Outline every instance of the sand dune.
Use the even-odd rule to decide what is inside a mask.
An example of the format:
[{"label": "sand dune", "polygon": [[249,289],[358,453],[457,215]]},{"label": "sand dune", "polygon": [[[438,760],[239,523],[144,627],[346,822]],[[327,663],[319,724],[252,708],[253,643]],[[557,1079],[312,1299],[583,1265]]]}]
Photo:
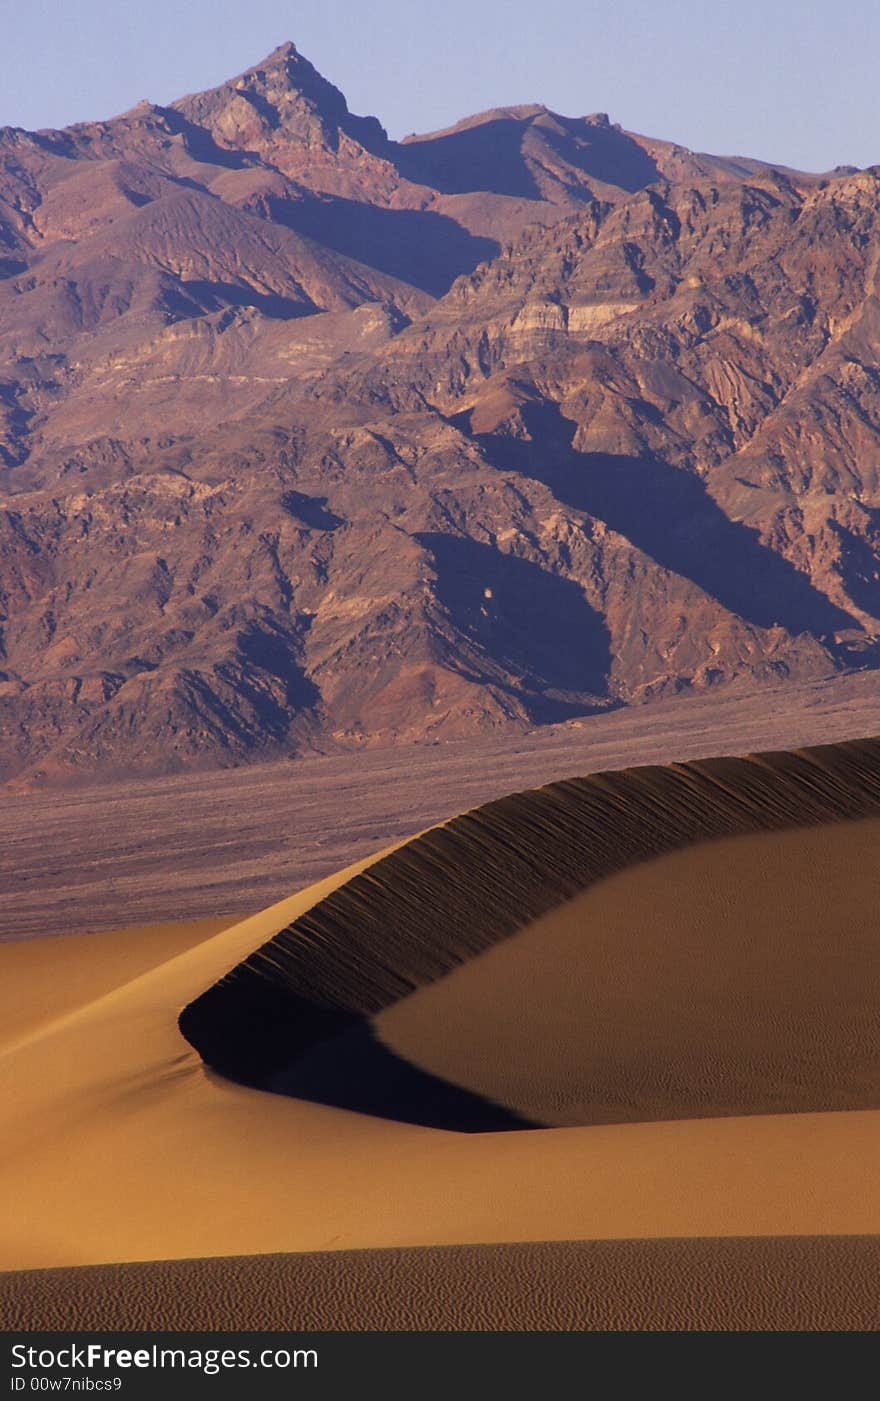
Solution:
[{"label": "sand dune", "polygon": [[220,931],[233,921],[221,917],[164,923],[93,934],[68,935],[6,943],[0,949],[0,968],[3,982],[0,1048],[127,982]]},{"label": "sand dune", "polygon": [[775,1237],[749,1238],[558,1242],[349,1251],[186,1260],[0,1275],[0,1312],[14,1329],[67,1329],[73,1315],[80,1329],[191,1329],[488,1331],[637,1330],[876,1330],[880,1324],[876,1282],[880,1265],[880,1236]]},{"label": "sand dune", "polygon": [[[475,1113],[474,1097],[517,1116],[508,1125],[564,1125],[880,1106],[880,949],[875,928],[880,891],[880,742],[867,741],[745,758],[724,758],[596,775],[510,796],[463,815],[404,844],[309,908],[184,1011],[180,1028],[210,1064],[236,1080],[338,1105],[451,1128],[505,1126]],[[443,1082],[453,1082],[469,1099],[438,1106]],[[412,1081],[413,1067],[426,1073],[421,1086]]]},{"label": "sand dune", "polygon": [[378,1037],[400,1056],[539,1123],[561,1125],[880,1106],[880,860],[880,818],[849,824],[726,839],[649,861],[596,884],[440,980],[387,1008],[374,1020]]},{"label": "sand dune", "polygon": [[[30,1025],[0,1054],[0,1193],[17,1208],[4,1229],[0,1268],[17,1270],[201,1257],[549,1242],[692,1241],[649,1266],[670,1279],[670,1320],[702,1286],[742,1303],[717,1324],[748,1316],[764,1327],[783,1316],[750,1292],[771,1254],[814,1327],[870,1307],[857,1282],[875,1245],[716,1246],[717,1238],[877,1236],[880,1231],[880,1085],[876,1020],[878,977],[876,844],[880,839],[880,744],[863,742],[792,754],[688,764],[574,781],[494,803],[333,877],[146,970],[132,956],[130,980]],[[387,1104],[382,1116],[260,1089],[338,1037],[370,1038],[394,1063],[556,1128],[463,1134],[412,1122]],[[624,1260],[621,1293],[596,1326],[622,1326],[639,1314],[645,1255],[548,1255],[544,1245],[522,1258],[572,1284],[569,1311],[533,1326],[572,1326],[594,1279]],[[332,1264],[292,1262],[315,1280],[308,1319],[339,1319]],[[506,1265],[480,1252],[444,1257],[451,1271],[486,1271],[503,1299]],[[26,1272],[3,1284],[8,1308],[28,1309],[44,1287]],[[188,1037],[251,1085],[220,1077],[179,1033],[179,1013]],[[305,1026],[284,1029],[283,1009],[307,1003]],[[359,1257],[350,1270],[364,1269],[383,1279],[383,1262]],[[271,1034],[246,1045],[268,1009]],[[402,1325],[392,1298],[384,1327]],[[109,1276],[94,1276],[96,1308]],[[193,1267],[197,1295],[208,1266]],[[425,1270],[423,1255],[400,1269]],[[63,1285],[75,1297],[82,1275]]]}]

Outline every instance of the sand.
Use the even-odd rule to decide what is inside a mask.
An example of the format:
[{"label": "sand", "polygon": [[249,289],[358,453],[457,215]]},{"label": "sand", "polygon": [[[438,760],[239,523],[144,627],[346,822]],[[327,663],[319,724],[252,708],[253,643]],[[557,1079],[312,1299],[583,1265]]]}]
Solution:
[{"label": "sand", "polygon": [[[46,1289],[30,1271],[150,1260],[480,1246],[436,1259],[449,1264],[449,1286],[401,1319],[407,1269],[426,1280],[435,1266],[425,1257],[396,1256],[387,1327],[455,1316],[456,1279],[488,1277],[492,1327],[514,1266],[482,1247],[515,1243],[535,1281],[561,1280],[561,1303],[537,1307],[532,1327],[581,1326],[597,1279],[618,1281],[595,1326],[634,1326],[659,1279],[671,1302],[648,1326],[704,1326],[790,1326],[759,1281],[773,1259],[773,1294],[797,1295],[803,1327],[843,1326],[867,1318],[873,1244],[836,1245],[824,1238],[880,1235],[880,1094],[877,1083],[876,968],[871,910],[876,909],[877,747],[861,745],[839,754],[713,768],[699,792],[691,770],[588,784],[600,825],[619,838],[572,856],[575,791],[565,787],[565,821],[534,827],[535,812],[560,814],[556,794],[506,801],[491,841],[473,839],[494,815],[470,815],[438,834],[361,863],[144,971],[129,934],[117,944],[132,951],[132,979],[32,1023],[0,1054],[0,1194],[15,1205],[3,1232],[0,1268],[24,1272],[2,1284],[9,1316],[37,1318]],[[286,988],[293,968],[314,970],[300,991],[352,995],[397,1052],[470,1080],[477,1092],[579,1120],[574,1126],[492,1133],[459,1133],[254,1089],[218,1076],[180,1035],[177,1015],[221,980],[223,1006],[255,979]],[[252,1266],[272,1294],[273,1269],[307,1272],[310,1326],[335,1327],[342,1307],[332,1267],[314,1260]],[[527,1073],[492,1048],[509,997],[519,995]],[[522,818],[532,838],[507,856],[511,901],[486,880],[485,853],[499,853]],[[646,827],[637,804],[618,801],[637,784],[647,794],[682,792],[686,804]],[[450,1047],[483,1003],[485,1024],[471,1055]],[[573,1242],[671,1242],[653,1256],[619,1244],[596,1256]],[[351,1278],[387,1279],[387,1260],[359,1256]],[[131,1323],[144,1320],[155,1275],[131,1292]],[[206,1289],[212,1265],[192,1266],[194,1320]],[[762,831],[729,832],[733,812],[761,813]],[[583,1017],[583,996],[593,955],[598,1016]],[[642,837],[620,859],[620,812]],[[71,1310],[83,1276],[65,1275],[59,1308]],[[92,1275],[98,1319],[111,1276]],[[469,931],[448,922],[459,908],[484,924]],[[749,778],[749,804],[730,787],[734,772]],[[758,777],[775,794],[769,807],[755,796]],[[748,881],[753,904],[728,900]],[[343,944],[335,943],[339,909],[347,912]],[[544,1037],[548,1024],[562,1019],[566,1036]],[[354,1310],[340,1326],[373,1326]],[[706,1288],[728,1311],[697,1302]],[[388,923],[388,901],[411,916]],[[728,1238],[756,1238],[759,1245],[724,1246]],[[584,1069],[599,1063],[598,1092]],[[541,964],[540,937],[554,950]],[[447,943],[425,941],[438,928]]]},{"label": "sand", "polygon": [[75,1318],[79,1329],[196,1330],[486,1331],[653,1330],[877,1330],[880,1320],[876,1283],[880,1266],[880,1237],[807,1236],[479,1245],[251,1256],[0,1274],[0,1314],[11,1328],[66,1330]]},{"label": "sand", "polygon": [[860,822],[716,841],[640,864],[590,888],[436,982],[393,1004],[373,1020],[381,1041],[407,1060],[544,1124],[565,1125],[880,1106],[880,818]]},{"label": "sand", "polygon": [[0,972],[3,978],[0,999],[0,1049],[67,1012],[73,1011],[220,931],[232,921],[220,917],[133,927],[91,934],[67,935],[5,943],[0,949]]}]

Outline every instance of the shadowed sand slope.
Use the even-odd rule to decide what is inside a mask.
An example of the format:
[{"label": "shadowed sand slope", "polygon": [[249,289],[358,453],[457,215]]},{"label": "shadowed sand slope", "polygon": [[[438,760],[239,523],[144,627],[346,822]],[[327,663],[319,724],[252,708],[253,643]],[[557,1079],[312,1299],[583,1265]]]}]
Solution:
[{"label": "shadowed sand slope", "polygon": [[399,847],[315,904],[184,1010],[180,1029],[211,1066],[242,1082],[345,1108],[454,1129],[566,1125],[880,1106],[880,944],[876,912],[880,904],[880,742],[867,741],[602,774],[511,796],[463,815]]},{"label": "shadowed sand slope", "polygon": [[534,1243],[217,1258],[0,1275],[0,1316],[14,1329],[319,1330],[499,1331],[640,1330],[875,1330],[880,1324],[876,1282],[880,1268],[880,1238],[831,1236]]}]

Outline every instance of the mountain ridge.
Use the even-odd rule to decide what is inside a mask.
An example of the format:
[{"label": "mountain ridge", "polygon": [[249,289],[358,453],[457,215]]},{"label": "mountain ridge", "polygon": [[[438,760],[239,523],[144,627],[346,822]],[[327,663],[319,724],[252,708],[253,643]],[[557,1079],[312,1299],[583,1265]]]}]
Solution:
[{"label": "mountain ridge", "polygon": [[217,88],[57,132],[0,131],[0,714],[4,777],[209,766],[270,755],[517,730],[682,691],[876,666],[880,650],[880,242],[877,170],[805,174],[745,158],[711,157],[626,132],[603,114],[567,119],[536,103],[493,109],[438,132],[392,142],[378,120],[351,115],[343,95],[288,43]]}]

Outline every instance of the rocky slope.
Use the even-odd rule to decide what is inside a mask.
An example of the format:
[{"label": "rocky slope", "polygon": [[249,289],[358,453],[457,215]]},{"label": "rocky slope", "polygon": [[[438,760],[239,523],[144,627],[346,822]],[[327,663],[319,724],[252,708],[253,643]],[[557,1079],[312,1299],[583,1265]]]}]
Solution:
[{"label": "rocky slope", "polygon": [[0,131],[0,716],[3,776],[168,768],[541,724],[679,691],[877,666],[880,628],[880,352],[878,171],[841,170],[822,177],[705,155],[626,133],[601,114],[572,120],[535,106],[496,109],[429,136],[393,143],[375,118],[361,118],[290,44],[213,92],[56,132]]}]

